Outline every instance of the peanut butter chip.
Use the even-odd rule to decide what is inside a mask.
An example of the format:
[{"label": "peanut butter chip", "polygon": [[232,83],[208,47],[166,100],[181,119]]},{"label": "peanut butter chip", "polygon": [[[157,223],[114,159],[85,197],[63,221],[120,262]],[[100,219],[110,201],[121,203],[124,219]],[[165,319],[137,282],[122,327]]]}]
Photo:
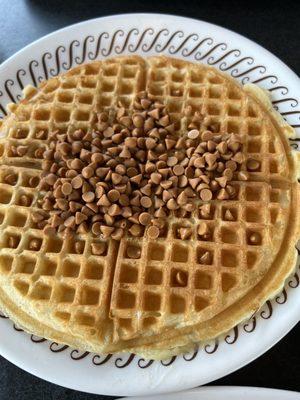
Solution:
[{"label": "peanut butter chip", "polygon": [[247,181],[249,178],[249,173],[245,171],[239,171],[238,174],[238,179],[242,181]]},{"label": "peanut butter chip", "polygon": [[84,243],[82,242],[75,242],[74,249],[75,247],[75,252],[78,254],[82,254],[84,250]]},{"label": "peanut butter chip", "polygon": [[176,176],[179,176],[184,174],[184,167],[181,165],[176,165],[173,167],[173,171]]},{"label": "peanut butter chip", "polygon": [[92,243],[91,246],[91,251],[93,255],[95,255],[99,256],[104,254],[106,249],[106,247],[105,243],[101,242],[97,243]]},{"label": "peanut butter chip", "polygon": [[192,234],[192,230],[190,228],[182,227],[178,229],[178,236],[183,240],[189,239],[190,238]]},{"label": "peanut butter chip", "polygon": [[198,138],[200,133],[199,132],[197,129],[192,129],[192,130],[188,132],[188,138],[191,139],[196,139]]},{"label": "peanut butter chip", "polygon": [[136,259],[140,258],[141,254],[141,252],[140,248],[138,248],[134,246],[128,246],[126,250],[126,251],[128,258]]},{"label": "peanut butter chip", "polygon": [[260,243],[261,241],[261,237],[259,233],[255,232],[256,233],[252,233],[249,237],[249,240],[250,244],[256,245]]},{"label": "peanut butter chip", "polygon": [[234,221],[234,217],[231,212],[231,211],[227,209],[224,214],[224,219],[228,221]]},{"label": "peanut butter chip", "polygon": [[149,238],[153,240],[154,239],[155,239],[159,237],[159,232],[160,234],[159,228],[156,226],[150,226],[147,230],[147,234]]},{"label": "peanut butter chip", "polygon": [[20,200],[19,201],[21,206],[26,206],[26,207],[30,206],[31,202],[31,200],[29,196],[25,195],[21,195],[20,198]]},{"label": "peanut butter chip", "polygon": [[65,195],[67,195],[71,194],[72,190],[72,185],[70,183],[66,182],[62,185],[61,191],[62,189],[62,193]]},{"label": "peanut butter chip", "polygon": [[207,189],[202,189],[200,192],[200,196],[201,200],[202,200],[206,202],[211,200],[212,198],[212,194],[211,190]]},{"label": "peanut butter chip", "polygon": [[255,171],[259,170],[260,166],[260,162],[258,160],[252,159],[248,159],[247,162],[247,169],[250,171]]},{"label": "peanut butter chip", "polygon": [[211,260],[211,256],[209,252],[207,250],[200,258],[199,260],[201,264],[209,264]]},{"label": "peanut butter chip", "polygon": [[209,231],[209,229],[207,223],[203,222],[201,222],[198,227],[198,233],[201,237],[202,236],[208,233]]},{"label": "peanut butter chip", "polygon": [[10,174],[6,176],[5,175],[4,182],[10,185],[15,185],[17,181],[17,176],[13,174]]},{"label": "peanut butter chip", "polygon": [[141,224],[145,226],[150,224],[151,220],[151,215],[149,213],[145,212],[144,212],[140,214],[138,219]]},{"label": "peanut butter chip", "polygon": [[167,163],[168,166],[171,167],[175,166],[178,162],[178,159],[174,156],[172,156],[168,158]]},{"label": "peanut butter chip", "polygon": [[8,247],[11,248],[16,248],[18,246],[18,242],[19,242],[17,238],[13,236],[10,236],[8,239]]},{"label": "peanut butter chip", "polygon": [[178,285],[183,287],[187,286],[187,276],[186,272],[182,271],[178,271],[175,276],[175,280]]}]

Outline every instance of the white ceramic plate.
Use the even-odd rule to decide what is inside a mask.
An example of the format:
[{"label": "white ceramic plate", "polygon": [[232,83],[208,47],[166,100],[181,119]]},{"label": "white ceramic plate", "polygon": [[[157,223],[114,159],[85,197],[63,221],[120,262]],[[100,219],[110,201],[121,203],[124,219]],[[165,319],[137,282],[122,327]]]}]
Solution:
[{"label": "white ceramic plate", "polygon": [[137,397],[136,400],[182,400],[183,397],[186,400],[300,400],[300,393],[288,391],[250,387],[235,387],[217,386],[215,387],[205,387],[185,392],[175,393],[164,395],[160,395],[152,397]]},{"label": "white ceramic plate", "polygon": [[[22,88],[29,83],[35,85],[42,80],[58,74],[76,65],[93,60],[123,54],[139,54],[144,56],[162,54],[192,61],[210,64],[231,75],[243,83],[254,82],[272,92],[274,104],[288,121],[300,132],[299,79],[291,70],[273,55],[256,44],[226,29],[197,20],[157,14],[128,14],[95,19],[71,26],[42,38],[14,55],[0,67],[0,113],[4,114],[6,104],[20,99]],[[42,378],[63,386],[92,393],[112,395],[144,395],[181,390],[201,385],[221,377],[245,365],[266,351],[283,337],[299,321],[300,297],[300,272],[298,263],[296,272],[287,282],[284,291],[273,300],[268,302],[251,320],[236,327],[223,339],[200,347],[197,352],[161,362],[146,361],[132,354],[101,356],[82,352],[26,334],[17,330],[6,317],[0,318],[0,353],[16,365]],[[297,150],[300,138],[290,143]]]}]

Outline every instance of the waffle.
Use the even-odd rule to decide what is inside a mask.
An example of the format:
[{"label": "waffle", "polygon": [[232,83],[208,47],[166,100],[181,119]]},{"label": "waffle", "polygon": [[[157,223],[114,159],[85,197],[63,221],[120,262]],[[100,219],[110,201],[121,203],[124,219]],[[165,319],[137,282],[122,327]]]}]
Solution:
[{"label": "waffle", "polygon": [[[217,336],[247,317],[278,291],[293,268],[296,255],[294,245],[299,234],[299,188],[297,184],[297,164],[288,147],[286,136],[294,133],[271,109],[265,94],[251,86],[243,89],[232,79],[210,67],[162,57],[121,57],[78,67],[61,76],[42,83],[38,89],[26,89],[25,98],[20,104],[11,106],[9,115],[2,123],[0,149],[0,283],[0,305],[24,330],[85,350],[98,352],[133,351],[144,355],[148,358],[161,358],[183,351],[197,343]],[[216,133],[240,133],[245,139],[244,151],[246,156],[260,161],[260,170],[251,173],[249,182],[233,181],[238,194],[235,200],[212,200],[209,215],[204,218],[199,209],[184,219],[174,212],[157,240],[151,242],[144,233],[139,237],[133,237],[129,234],[120,241],[96,238],[91,233],[78,235],[72,240],[63,240],[60,234],[47,237],[29,217],[38,208],[37,199],[43,195],[37,191],[41,170],[40,148],[46,148],[49,133],[56,130],[64,133],[82,129],[86,131],[97,129],[97,113],[103,111],[114,112],[119,101],[130,111],[136,94],[142,90],[147,90],[149,94],[163,102],[176,125],[178,136],[187,131],[192,117],[184,114],[187,105],[204,115],[203,129],[213,125]],[[204,240],[197,234],[197,228],[204,219],[211,233],[209,240]],[[11,150],[12,146],[29,146],[26,155],[18,157]],[[188,226],[192,233],[188,240],[181,240],[177,230]],[[92,244],[102,242],[104,251],[101,255],[92,255]],[[128,247],[137,249],[140,256],[137,260],[128,257]],[[252,234],[257,234],[260,240],[254,245],[248,240]],[[24,194],[29,199],[25,207],[23,199]],[[178,285],[178,273],[184,282]],[[246,171],[246,161],[240,168]],[[226,217],[228,209],[232,218]]]}]

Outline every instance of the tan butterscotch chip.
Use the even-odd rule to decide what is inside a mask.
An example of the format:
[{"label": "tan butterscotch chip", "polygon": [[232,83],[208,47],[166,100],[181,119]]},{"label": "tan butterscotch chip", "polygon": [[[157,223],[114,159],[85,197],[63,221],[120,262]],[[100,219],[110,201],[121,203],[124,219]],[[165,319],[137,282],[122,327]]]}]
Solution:
[{"label": "tan butterscotch chip", "polygon": [[117,204],[113,204],[109,207],[108,212],[109,215],[115,217],[113,216],[121,215],[122,211],[121,207]]},{"label": "tan butterscotch chip", "polygon": [[18,245],[19,241],[17,237],[13,236],[9,236],[8,241],[8,247],[11,248],[16,248]]},{"label": "tan butterscotch chip", "polygon": [[128,246],[126,250],[126,253],[129,258],[136,259],[140,258],[141,254],[141,252],[140,248],[138,248],[134,246]]},{"label": "tan butterscotch chip", "polygon": [[130,232],[132,236],[138,237],[141,236],[142,231],[142,227],[140,225],[134,224],[129,228],[129,232]]},{"label": "tan butterscotch chip", "polygon": [[147,236],[151,239],[153,240],[159,237],[160,231],[158,227],[156,226],[150,226],[147,230]]},{"label": "tan butterscotch chip", "polygon": [[95,198],[95,193],[91,191],[87,191],[89,192],[85,192],[82,196],[82,199],[87,203],[93,202]]},{"label": "tan butterscotch chip", "polygon": [[202,189],[200,192],[200,196],[201,200],[202,200],[206,202],[211,200],[212,198],[212,194],[211,190],[207,189]]},{"label": "tan butterscotch chip", "polygon": [[151,220],[151,215],[149,213],[145,212],[144,212],[139,215],[138,220],[140,224],[146,226],[150,224]]},{"label": "tan butterscotch chip", "polygon": [[196,139],[198,138],[200,133],[199,130],[195,129],[192,129],[192,130],[187,133],[189,134],[187,134],[189,139]]},{"label": "tan butterscotch chip", "polygon": [[110,189],[112,190],[108,191],[107,196],[109,200],[109,201],[114,202],[120,199],[120,195],[121,196],[119,191],[115,189]]},{"label": "tan butterscotch chip", "polygon": [[152,205],[152,199],[151,201],[150,197],[144,196],[142,196],[140,200],[141,207],[142,205],[145,208],[150,208]]},{"label": "tan butterscotch chip", "polygon": [[71,194],[73,189],[71,184],[69,182],[65,182],[65,184],[64,182],[61,188],[63,194],[67,196],[67,195]]},{"label": "tan butterscotch chip", "polygon": [[238,174],[238,179],[241,181],[247,181],[249,178],[249,173],[245,171],[239,171]]},{"label": "tan butterscotch chip", "polygon": [[202,142],[203,140],[204,142],[209,140],[213,139],[214,135],[213,132],[212,132],[208,130],[204,131],[201,135]]},{"label": "tan butterscotch chip", "polygon": [[192,229],[184,227],[180,227],[182,228],[178,228],[177,232],[179,237],[183,240],[189,239],[191,237],[192,233]]},{"label": "tan butterscotch chip", "polygon": [[6,175],[4,179],[4,182],[10,185],[15,185],[17,181],[17,176],[14,174],[8,174],[10,175]]},{"label": "tan butterscotch chip", "polygon": [[229,209],[227,209],[224,214],[224,219],[228,221],[234,221],[235,219],[233,215]]},{"label": "tan butterscotch chip", "polygon": [[75,242],[74,249],[75,247],[75,252],[78,254],[82,254],[84,250],[84,243],[82,242]]},{"label": "tan butterscotch chip", "polygon": [[98,242],[100,243],[92,243],[91,246],[91,252],[93,255],[97,255],[99,256],[104,254],[106,250],[106,244],[102,242]]},{"label": "tan butterscotch chip", "polygon": [[29,243],[29,249],[35,251],[39,250],[41,246],[41,242],[37,239],[31,239]]},{"label": "tan butterscotch chip", "polygon": [[174,156],[172,156],[168,158],[167,160],[167,164],[170,168],[171,167],[175,166],[178,162],[178,158]]},{"label": "tan butterscotch chip", "polygon": [[255,245],[260,244],[261,240],[261,237],[259,233],[255,232],[256,233],[252,233],[249,237],[249,241],[251,245],[252,244]]},{"label": "tan butterscotch chip", "polygon": [[252,159],[251,158],[247,160],[247,169],[252,172],[252,171],[256,171],[259,170],[260,166],[260,162],[258,160]]},{"label": "tan butterscotch chip", "polygon": [[211,260],[211,256],[209,252],[207,251],[201,256],[199,262],[200,260],[201,264],[209,264]]},{"label": "tan butterscotch chip", "polygon": [[180,286],[184,287],[187,286],[188,276],[187,278],[187,273],[183,271],[178,271],[175,276],[176,283]]},{"label": "tan butterscotch chip", "polygon": [[173,168],[173,173],[177,176],[183,175],[184,173],[184,167],[181,165],[175,165]]},{"label": "tan butterscotch chip", "polygon": [[226,160],[225,166],[233,171],[235,171],[237,168],[237,164],[236,162],[232,160],[228,160],[227,162]]},{"label": "tan butterscotch chip", "polygon": [[26,207],[30,206],[31,202],[31,201],[30,197],[24,194],[25,195],[21,195],[19,201],[20,205],[22,206],[26,206]]},{"label": "tan butterscotch chip", "polygon": [[208,223],[202,222],[201,222],[198,227],[198,230],[197,231],[200,236],[202,236],[209,233],[209,228],[207,224]]}]

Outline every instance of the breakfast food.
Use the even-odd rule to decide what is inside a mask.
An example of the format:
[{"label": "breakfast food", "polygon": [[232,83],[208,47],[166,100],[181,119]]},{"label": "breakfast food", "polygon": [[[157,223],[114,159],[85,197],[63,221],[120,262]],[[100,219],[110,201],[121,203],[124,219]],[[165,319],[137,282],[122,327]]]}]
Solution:
[{"label": "breakfast food", "polygon": [[243,88],[227,76],[210,67],[162,57],[143,58],[132,56],[96,62],[74,68],[65,74],[42,83],[38,89],[26,87],[24,100],[10,107],[10,114],[2,121],[0,149],[0,308],[27,331],[85,350],[103,353],[129,350],[151,358],[163,358],[189,349],[199,342],[218,336],[249,316],[280,289],[295,266],[295,243],[299,235],[299,194],[297,157],[289,150],[287,137],[294,132],[273,110],[266,94],[252,84]]}]

